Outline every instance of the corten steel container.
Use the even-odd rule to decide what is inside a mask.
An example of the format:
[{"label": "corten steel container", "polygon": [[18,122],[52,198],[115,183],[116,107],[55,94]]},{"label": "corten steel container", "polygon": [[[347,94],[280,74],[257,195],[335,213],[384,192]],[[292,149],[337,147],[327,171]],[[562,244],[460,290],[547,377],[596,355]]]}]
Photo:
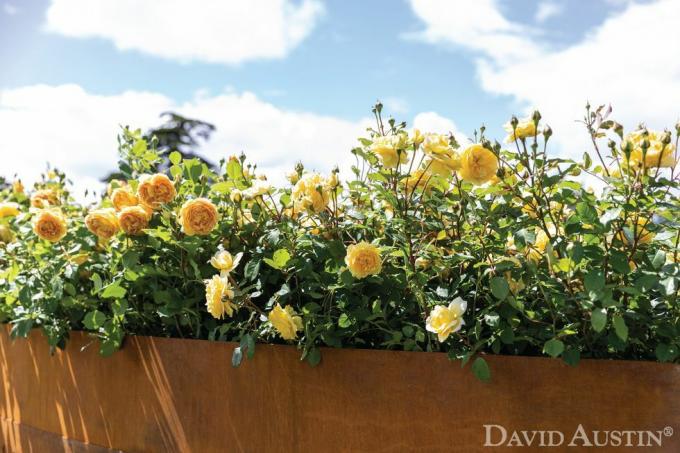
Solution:
[{"label": "corten steel container", "polygon": [[[633,437],[634,446],[622,449],[611,445],[594,451],[680,451],[680,366],[655,363],[583,360],[575,369],[555,359],[496,356],[487,357],[493,374],[491,384],[480,383],[470,372],[441,354],[359,350],[322,350],[322,363],[314,369],[299,360],[299,352],[294,347],[257,345],[254,360],[244,360],[240,368],[231,368],[232,344],[203,341],[141,337],[128,337],[123,349],[107,359],[99,357],[96,342],[84,334],[75,332],[66,350],[50,355],[46,340],[36,331],[26,340],[10,340],[7,329],[0,329],[2,386],[0,399],[3,451],[68,452],[173,452],[367,451],[371,452],[432,451],[490,452],[509,450],[513,431],[560,431],[566,439],[561,446],[549,448],[535,446],[542,434],[534,435],[534,446],[520,451],[583,451],[583,447],[567,447],[580,424],[593,442],[593,431],[637,431],[663,433],[659,447],[654,439]],[[508,437],[501,447],[502,437],[500,425]],[[636,442],[651,443],[652,447],[640,447]]]}]

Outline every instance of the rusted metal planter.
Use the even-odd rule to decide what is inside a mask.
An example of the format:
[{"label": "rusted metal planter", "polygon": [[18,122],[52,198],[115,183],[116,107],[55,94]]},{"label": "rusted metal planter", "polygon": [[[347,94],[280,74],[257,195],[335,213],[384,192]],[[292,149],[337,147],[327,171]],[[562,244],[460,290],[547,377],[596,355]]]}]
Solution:
[{"label": "rusted metal planter", "polygon": [[[50,356],[46,342],[36,331],[29,340],[10,340],[6,329],[0,329],[2,388],[0,393],[3,451],[145,452],[292,451],[310,452],[331,451],[496,451],[504,449],[514,431],[562,431],[564,444],[549,451],[582,451],[567,445],[580,424],[593,441],[592,430],[628,430],[658,432],[669,426],[675,433],[664,432],[661,446],[644,447],[644,451],[680,451],[680,366],[653,363],[585,360],[573,369],[557,359],[494,356],[488,358],[493,375],[491,384],[482,383],[443,354],[355,350],[323,350],[323,362],[314,369],[299,361],[299,353],[293,347],[258,345],[255,357],[234,370],[229,362],[234,345],[203,341],[141,337],[128,338],[123,349],[109,358],[99,358],[96,346],[80,350],[92,340],[82,333],[74,333],[66,351]],[[502,446],[484,446],[485,442],[495,444],[502,438],[500,429],[484,425],[502,425],[508,436]],[[621,451],[612,444],[596,451]],[[535,436],[531,450],[542,451]]]}]

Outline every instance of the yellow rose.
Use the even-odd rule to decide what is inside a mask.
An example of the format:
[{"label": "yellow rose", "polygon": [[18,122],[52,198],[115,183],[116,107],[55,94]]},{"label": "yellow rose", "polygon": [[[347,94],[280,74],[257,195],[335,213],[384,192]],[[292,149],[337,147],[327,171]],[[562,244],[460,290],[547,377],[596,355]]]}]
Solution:
[{"label": "yellow rose", "polygon": [[0,243],[8,243],[12,242],[14,238],[14,234],[13,233],[9,227],[5,225],[0,225]]},{"label": "yellow rose", "polygon": [[268,316],[269,321],[279,333],[284,340],[294,340],[297,336],[297,332],[302,330],[303,326],[301,317],[296,315],[296,314],[291,306],[286,306],[285,309],[281,307],[278,303],[270,312]]},{"label": "yellow rose", "polygon": [[119,223],[115,213],[115,210],[110,208],[106,208],[102,209],[98,209],[90,212],[85,219],[85,223],[89,231],[96,235],[100,239],[108,240],[119,231]]},{"label": "yellow rose", "polygon": [[308,173],[303,175],[295,185],[292,191],[292,196],[295,210],[299,212],[304,211],[308,211],[314,213],[318,213],[325,210],[330,199],[330,187],[329,180],[316,173]]},{"label": "yellow rose", "polygon": [[221,271],[221,276],[226,276],[236,268],[240,262],[242,257],[243,253],[238,253],[235,257],[231,255],[231,253],[225,250],[218,250],[215,254],[210,260],[210,264],[215,268]]},{"label": "yellow rose", "polygon": [[424,139],[422,147],[424,153],[430,156],[444,154],[449,154],[454,150],[450,145],[448,136],[441,134],[427,134]]},{"label": "yellow rose", "polygon": [[18,195],[23,195],[24,193],[24,186],[21,181],[22,180],[15,180],[12,185],[13,192],[15,196]]},{"label": "yellow rose", "polygon": [[[543,229],[537,228],[535,234],[535,240],[533,245],[527,243],[527,248],[525,252],[527,256],[531,261],[536,262],[540,261],[550,243],[550,238]],[[557,230],[553,224],[548,224],[547,226],[551,236],[557,235]],[[555,254],[553,251],[553,257]]]},{"label": "yellow rose", "polygon": [[255,180],[251,187],[247,188],[242,192],[246,199],[252,199],[257,197],[261,197],[268,193],[272,191],[272,186],[265,181],[259,180]]},{"label": "yellow rose", "polygon": [[405,183],[409,191],[413,191],[417,188],[423,189],[429,182],[433,175],[429,170],[427,171],[423,169],[418,169],[406,178]]},{"label": "yellow rose", "polygon": [[45,208],[51,206],[55,206],[59,205],[59,201],[57,195],[55,191],[51,189],[42,189],[44,190],[39,190],[33,193],[30,199],[31,206],[37,208]]},{"label": "yellow rose", "polygon": [[461,178],[474,184],[479,185],[489,181],[495,176],[498,169],[498,160],[495,154],[480,144],[473,144],[464,151],[461,157],[461,166],[459,172]]},{"label": "yellow rose", "polygon": [[512,143],[518,139],[522,139],[530,137],[534,137],[537,133],[536,125],[532,118],[526,118],[519,121],[515,129],[513,130],[512,124],[508,122],[502,127],[507,131],[509,135],[505,138],[506,143]]},{"label": "yellow rose", "polygon": [[426,168],[433,173],[441,176],[448,177],[455,171],[459,170],[461,166],[460,156],[454,151],[449,151],[445,153],[433,154],[432,153],[425,164]]},{"label": "yellow rose", "polygon": [[165,174],[157,174],[153,175],[146,175],[141,178],[137,191],[138,199],[144,204],[154,209],[159,209],[161,205],[172,201],[176,195],[176,190],[171,180]]},{"label": "yellow rose", "polygon": [[180,222],[182,226],[182,231],[189,236],[196,235],[207,235],[214,229],[218,221],[219,215],[216,207],[211,201],[205,198],[197,198],[199,199],[190,200],[184,203],[180,211]]},{"label": "yellow rose", "polygon": [[450,334],[458,331],[464,324],[463,315],[468,304],[458,296],[448,306],[440,305],[435,307],[430,313],[426,320],[426,330],[437,334],[439,342],[444,342]]},{"label": "yellow rose", "polygon": [[[632,148],[628,164],[634,166],[642,166],[644,161],[645,168],[672,168],[675,164],[675,145],[670,143],[664,144],[662,140],[664,134],[656,131],[649,131],[639,130],[626,135],[625,140],[631,144]],[[645,140],[649,141],[649,146],[643,160],[643,150],[642,145]]]},{"label": "yellow rose", "polygon": [[137,196],[131,191],[129,187],[125,186],[126,187],[121,187],[114,190],[111,195],[111,201],[116,211],[121,211],[123,208],[138,205],[139,202]]},{"label": "yellow rose", "polygon": [[505,278],[508,284],[510,291],[514,295],[516,295],[525,288],[525,286],[522,280],[523,279],[515,280],[510,272],[505,272]]},{"label": "yellow rose", "polygon": [[242,192],[238,189],[234,189],[230,192],[229,196],[231,201],[235,203],[240,203],[242,199]]},{"label": "yellow rose", "polygon": [[117,217],[120,227],[124,232],[126,234],[132,236],[141,234],[148,226],[151,216],[152,211],[148,208],[146,209],[142,206],[125,206],[118,212]]},{"label": "yellow rose", "polygon": [[380,253],[377,247],[364,241],[357,244],[351,245],[347,248],[347,253],[345,258],[345,262],[353,276],[358,279],[362,279],[370,275],[380,274],[382,266]]},{"label": "yellow rose", "polygon": [[296,171],[292,171],[286,174],[286,176],[287,180],[293,185],[297,183],[299,179],[299,173]]},{"label": "yellow rose", "polygon": [[210,279],[205,281],[206,289],[206,304],[207,310],[215,319],[224,319],[225,315],[231,317],[237,307],[233,301],[234,293],[227,278],[215,275]]},{"label": "yellow rose", "polygon": [[13,202],[5,202],[0,204],[0,218],[14,216],[18,215],[20,212],[20,204]]},{"label": "yellow rose", "polygon": [[417,147],[418,147],[424,142],[425,138],[425,137],[418,128],[414,128],[412,133],[411,140],[413,144]]},{"label": "yellow rose", "polygon": [[81,265],[85,263],[89,258],[89,254],[84,252],[74,255],[68,258],[70,262],[76,265]]},{"label": "yellow rose", "polygon": [[431,264],[431,260],[428,259],[423,257],[418,257],[415,261],[415,266],[418,268],[425,269],[429,268]]},{"label": "yellow rose", "polygon": [[43,239],[53,242],[57,242],[63,238],[66,235],[67,231],[66,219],[61,211],[56,208],[50,208],[39,211],[33,220],[33,229],[36,235]]},{"label": "yellow rose", "polygon": [[382,161],[384,167],[389,168],[394,168],[401,164],[407,164],[409,161],[409,157],[404,149],[399,147],[401,140],[399,136],[381,136],[379,137],[375,137],[370,148],[372,152],[379,156]]}]

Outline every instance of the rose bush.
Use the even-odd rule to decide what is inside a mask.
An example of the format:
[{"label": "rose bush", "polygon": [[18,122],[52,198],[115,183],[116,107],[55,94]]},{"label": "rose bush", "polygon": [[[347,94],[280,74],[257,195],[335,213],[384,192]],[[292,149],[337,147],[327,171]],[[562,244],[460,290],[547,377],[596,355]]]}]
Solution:
[{"label": "rose bush", "polygon": [[627,134],[604,108],[587,109],[584,121],[598,164],[586,152],[581,162],[553,157],[546,152],[553,131],[541,122],[540,114],[507,123],[506,145],[490,140],[482,127],[469,143],[459,144],[453,136],[410,131],[393,120],[384,121],[379,103],[374,109],[376,124],[352,151],[357,160],[351,175],[308,173],[301,164],[288,174],[289,187],[273,188],[244,156],[225,159],[216,172],[195,159],[182,160],[180,153],[171,153],[169,174],[149,174],[160,159],[154,141],[146,142],[139,131],[124,130],[120,139],[120,172],[126,179],[112,182],[106,196],[93,207],[74,202],[63,174],[52,170],[27,194],[19,181],[0,192],[0,318],[11,324],[13,336],[26,336],[32,328],[41,328],[52,347],[64,347],[72,329],[83,329],[97,335],[102,354],[114,353],[128,333],[239,342],[232,359],[235,365],[254,354],[256,342],[294,343],[312,366],[320,361],[320,346],[445,351],[454,359],[473,360],[472,370],[483,380],[490,376],[484,354],[549,355],[575,365],[581,357],[678,361],[680,342],[679,273],[680,210],[677,162],[678,131],[655,132],[641,126]]}]

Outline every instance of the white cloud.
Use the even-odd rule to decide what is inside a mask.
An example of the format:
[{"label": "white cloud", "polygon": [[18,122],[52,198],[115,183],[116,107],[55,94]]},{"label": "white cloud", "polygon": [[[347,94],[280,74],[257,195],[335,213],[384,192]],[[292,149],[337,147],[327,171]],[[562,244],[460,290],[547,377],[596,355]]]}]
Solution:
[{"label": "white cloud", "polygon": [[563,4],[556,3],[552,1],[544,1],[539,3],[535,13],[534,17],[537,22],[542,23],[549,19],[559,15],[563,12],[564,6]]},{"label": "white cloud", "polygon": [[[284,174],[292,169],[296,162],[302,161],[307,169],[328,172],[338,163],[343,174],[349,177],[349,166],[356,161],[350,150],[358,144],[357,137],[366,136],[366,128],[373,125],[372,118],[350,121],[328,116],[282,109],[260,99],[252,93],[228,91],[214,96],[199,92],[191,101],[179,104],[164,95],[150,92],[130,91],[115,95],[104,96],[88,93],[76,84],[55,86],[39,85],[0,91],[0,149],[8,150],[0,170],[1,176],[12,177],[16,172],[27,183],[35,181],[48,162],[65,172],[74,182],[78,197],[86,187],[99,189],[103,186],[97,180],[116,168],[117,158],[116,136],[122,124],[145,130],[160,123],[159,113],[168,110],[213,123],[217,128],[211,139],[199,149],[199,153],[215,162],[244,150],[250,162],[258,164],[258,169],[268,175],[274,184],[284,183]],[[415,116],[413,124],[424,131],[456,133],[458,139],[464,139],[453,122],[433,112],[425,112]]]},{"label": "white cloud", "polygon": [[286,0],[233,1],[191,0],[141,1],[137,0],[52,0],[47,12],[47,30],[70,37],[83,38],[100,38],[111,40],[119,50],[135,50],[158,57],[186,62],[193,61],[228,64],[237,64],[247,60],[284,57],[308,36],[323,13],[323,6],[319,0],[301,0],[297,2]]},{"label": "white cloud", "polygon": [[462,145],[467,144],[467,136],[461,132],[459,130],[456,124],[450,119],[442,116],[435,112],[423,112],[416,115],[413,121],[413,128],[417,128],[422,132],[431,132],[444,134],[451,133],[455,136],[456,140]]},{"label": "white cloud", "polygon": [[387,112],[390,114],[394,113],[395,114],[402,115],[408,113],[410,108],[409,104],[405,99],[397,97],[386,97],[382,102]]},{"label": "white cloud", "polygon": [[[476,46],[479,55],[478,68],[482,88],[491,93],[512,96],[524,112],[536,105],[555,132],[554,139],[563,155],[579,156],[589,147],[587,136],[582,126],[574,120],[581,119],[587,99],[594,105],[612,103],[614,110],[613,117],[631,128],[642,120],[652,127],[671,126],[677,119],[680,112],[680,93],[678,82],[680,76],[680,28],[676,23],[680,13],[680,1],[664,0],[643,4],[632,3],[619,13],[608,18],[579,42],[562,49],[541,48],[527,37],[529,50],[523,56],[520,51],[513,53],[513,58],[498,57],[508,46],[512,47],[518,38],[513,36],[505,38],[507,30],[516,27],[505,19],[496,3],[490,0],[478,3],[459,0],[432,5],[432,0],[411,0],[415,12],[426,22],[425,34],[441,33],[440,42],[448,42],[462,39],[460,30],[446,34],[446,25],[452,28],[465,22],[461,19],[448,21],[440,19],[428,21],[428,17],[447,18],[457,12],[468,20],[488,14],[491,19],[483,34],[497,37],[489,48]],[[418,6],[422,3],[432,7],[427,16],[418,13]],[[470,39],[474,40],[475,27],[472,28]]]}]

